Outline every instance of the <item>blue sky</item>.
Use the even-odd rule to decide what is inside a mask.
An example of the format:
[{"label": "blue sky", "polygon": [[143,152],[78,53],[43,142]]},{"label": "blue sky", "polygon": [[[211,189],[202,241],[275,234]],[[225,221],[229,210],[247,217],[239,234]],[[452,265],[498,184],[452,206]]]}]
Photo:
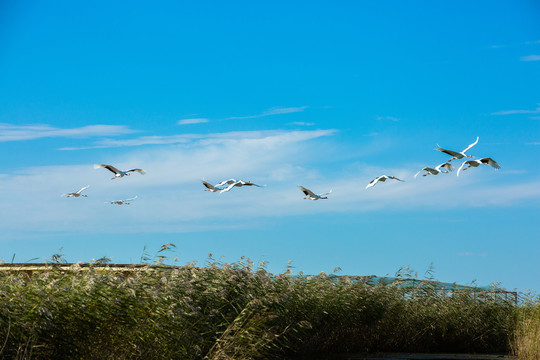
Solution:
[{"label": "blue sky", "polygon": [[[47,259],[61,247],[69,262],[109,256],[115,262],[139,262],[145,244],[152,253],[164,242],[174,242],[180,265],[194,260],[204,265],[208,252],[231,262],[245,256],[257,261],[265,258],[271,272],[282,272],[290,259],[298,272],[317,273],[341,267],[341,274],[392,276],[400,267],[408,265],[422,275],[432,262],[438,280],[485,285],[496,282],[509,289],[540,291],[540,172],[537,165],[540,157],[540,5],[535,1],[423,2],[419,1],[269,2],[125,2],[7,1],[0,4],[0,258],[21,262],[36,258]],[[485,166],[463,172],[413,178],[422,167],[440,165],[450,157],[433,149],[437,146],[460,151],[479,136],[481,140],[468,152],[476,157],[490,156],[503,166],[498,170]],[[262,188],[238,188],[221,195],[203,191],[202,178],[212,183],[235,177],[267,186]],[[148,172],[112,181],[108,170],[92,168],[95,163],[112,164],[122,169],[143,168]],[[328,200],[306,201],[297,184],[321,193],[332,190]],[[385,182],[366,190],[369,181],[382,174],[398,176],[406,182]],[[65,198],[60,195],[87,186],[87,198]],[[130,206],[113,206],[105,202],[138,195]]]}]

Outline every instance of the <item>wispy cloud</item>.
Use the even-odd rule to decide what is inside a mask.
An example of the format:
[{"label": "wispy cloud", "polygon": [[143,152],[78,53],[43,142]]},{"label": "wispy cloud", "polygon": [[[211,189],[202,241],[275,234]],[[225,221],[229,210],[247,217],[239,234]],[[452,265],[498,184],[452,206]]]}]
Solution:
[{"label": "wispy cloud", "polygon": [[306,126],[313,126],[316,124],[312,122],[301,122],[298,121],[290,123],[291,125]]},{"label": "wispy cloud", "polygon": [[400,119],[392,116],[377,116],[376,120],[388,120],[396,122],[400,121]]},{"label": "wispy cloud", "polygon": [[[232,208],[246,209],[248,203],[262,209],[267,205],[265,188],[236,192],[233,196],[210,194],[204,191],[199,179],[205,178],[213,183],[233,177],[264,184],[285,182],[286,188],[293,187],[295,198],[302,205],[301,194],[289,180],[312,175],[314,170],[306,168],[322,150],[316,143],[306,140],[333,134],[333,130],[314,131],[288,131],[234,132],[204,136],[195,135],[181,146],[164,146],[141,149],[126,149],[121,155],[108,157],[107,161],[122,169],[138,167],[147,170],[146,176],[132,176],[128,179],[111,181],[107,171],[94,170],[91,164],[23,168],[12,174],[4,174],[0,188],[0,216],[14,234],[21,230],[50,232],[55,231],[83,231],[91,233],[142,232],[162,231],[166,232],[227,227],[245,227],[246,223],[224,215]],[[72,200],[59,195],[74,190],[89,184],[88,198]],[[103,203],[110,200],[134,197],[139,197],[130,207],[120,209]],[[25,225],[24,218],[33,217],[32,229]],[[259,217],[250,211],[241,215],[250,218]],[[278,215],[264,210],[262,218]],[[18,201],[23,205],[13,210],[11,204]],[[283,195],[277,186],[277,199]],[[275,201],[272,194],[268,199],[271,203]],[[207,223],[209,218],[214,219],[211,224]]]},{"label": "wispy cloud", "polygon": [[502,44],[494,44],[490,46],[490,48],[495,49],[510,47],[521,47],[524,45],[535,45],[540,44],[540,40],[536,40],[532,41],[525,41],[520,43]]},{"label": "wispy cloud", "polygon": [[189,135],[173,135],[171,136],[143,136],[133,139],[125,139],[121,140],[109,139],[105,139],[98,141],[91,145],[79,147],[64,147],[58,149],[63,151],[74,150],[81,150],[103,148],[126,147],[149,145],[158,145],[177,144],[186,143],[191,141]]},{"label": "wispy cloud", "polygon": [[247,116],[234,117],[230,117],[226,118],[227,120],[240,119],[248,119],[259,118],[268,116],[284,114],[301,112],[305,110],[309,106],[302,106],[300,107],[274,107],[263,112],[259,114]]},{"label": "wispy cloud", "polygon": [[42,138],[51,138],[55,137],[74,138],[94,137],[107,136],[114,136],[128,134],[137,132],[125,126],[115,125],[92,125],[75,128],[58,128],[47,125],[24,125],[0,124],[0,142],[14,141],[31,140]]},{"label": "wispy cloud", "polygon": [[197,124],[201,123],[205,123],[209,122],[209,120],[205,118],[190,118],[188,119],[183,119],[178,121],[177,124],[180,125]]},{"label": "wispy cloud", "polygon": [[501,174],[518,175],[526,174],[530,172],[526,170],[507,170],[505,169],[500,171]]},{"label": "wispy cloud", "polygon": [[62,148],[59,150],[78,150],[94,148],[131,147],[147,145],[162,145],[179,144],[198,143],[206,145],[244,141],[260,141],[281,143],[288,142],[302,141],[334,134],[337,130],[330,129],[326,130],[298,131],[271,130],[261,131],[239,131],[219,133],[201,134],[183,134],[164,136],[144,136],[132,139],[105,139],[98,141],[91,146],[81,147]]},{"label": "wispy cloud", "polygon": [[522,61],[527,61],[525,62],[534,61],[540,61],[540,55],[532,54],[533,55],[524,56],[519,59]]},{"label": "wispy cloud", "polygon": [[491,115],[504,115],[523,114],[536,114],[540,113],[540,106],[533,110],[505,110],[491,113]]}]

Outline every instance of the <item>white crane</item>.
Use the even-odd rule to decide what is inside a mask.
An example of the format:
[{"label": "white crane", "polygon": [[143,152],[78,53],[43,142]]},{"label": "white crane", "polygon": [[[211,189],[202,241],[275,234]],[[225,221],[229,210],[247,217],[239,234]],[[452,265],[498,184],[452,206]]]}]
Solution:
[{"label": "white crane", "polygon": [[[464,171],[471,167],[477,167],[482,164],[491,166],[492,167],[497,170],[501,168],[501,167],[497,162],[492,159],[488,157],[484,158],[483,158],[475,160],[469,160],[462,163],[457,172],[457,176],[460,176],[459,175],[462,170]],[[467,163],[467,168],[462,168],[466,165]]]},{"label": "white crane", "polygon": [[138,196],[135,196],[135,197],[128,199],[112,201],[109,201],[110,204],[119,205],[130,205],[130,201],[137,199]]},{"label": "white crane", "polygon": [[86,189],[90,187],[88,186],[86,186],[82,188],[75,192],[64,194],[61,196],[72,197],[86,197],[88,196],[84,194],[80,194]]},{"label": "white crane", "polygon": [[227,179],[229,180],[225,180],[215,185],[215,187],[220,187],[226,185],[228,185],[238,182],[238,180],[232,179]]},{"label": "white crane", "polygon": [[217,185],[215,186],[203,180],[201,180],[201,181],[206,188],[205,191],[216,192],[223,190],[223,188],[217,186]]},{"label": "white crane", "polygon": [[263,187],[261,186],[253,183],[249,181],[237,180],[233,179],[229,179],[216,184],[215,187],[217,187],[222,186],[228,184],[229,186],[221,190],[220,193],[227,192],[231,190],[231,189],[235,187],[250,186]]},{"label": "white crane", "polygon": [[332,191],[331,189],[328,193],[318,194],[313,193],[312,191],[304,187],[299,185],[298,188],[303,192],[306,197],[303,199],[315,200],[324,199],[328,199],[327,195],[328,195],[333,192]]},{"label": "white crane", "polygon": [[448,161],[451,161],[455,159],[460,159],[464,157],[474,157],[471,155],[467,155],[464,153],[473,147],[478,143],[479,139],[479,137],[477,137],[476,141],[468,146],[460,152],[456,152],[451,150],[448,150],[441,148],[438,144],[436,150],[437,150],[452,156],[452,158]]},{"label": "white crane", "polygon": [[129,176],[131,171],[132,172],[137,172],[143,175],[147,172],[146,171],[142,169],[136,168],[137,169],[132,169],[125,171],[118,170],[118,169],[111,165],[101,164],[95,164],[93,169],[104,168],[105,168],[114,173],[115,175],[112,179],[120,178],[125,176]]},{"label": "white crane", "polygon": [[[434,167],[436,168],[425,167],[415,174],[414,177],[415,179],[422,171],[426,171],[427,172],[421,176],[433,175],[436,175],[440,173],[449,173],[449,172],[454,170],[455,169],[453,165],[448,162],[447,162]],[[444,171],[440,169],[443,168],[448,170]]]},{"label": "white crane", "polygon": [[396,180],[399,181],[403,182],[405,180],[397,179],[399,178],[392,176],[382,175],[372,180],[366,187],[366,189],[367,189],[375,185],[378,181],[384,182],[388,179]]}]

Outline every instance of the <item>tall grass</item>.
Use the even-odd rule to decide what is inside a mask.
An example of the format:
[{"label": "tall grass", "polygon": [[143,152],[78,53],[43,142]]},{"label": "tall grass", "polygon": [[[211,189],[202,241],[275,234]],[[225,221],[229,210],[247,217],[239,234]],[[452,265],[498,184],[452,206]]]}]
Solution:
[{"label": "tall grass", "polygon": [[514,332],[516,308],[504,301],[467,292],[450,294],[437,291],[428,280],[413,292],[398,286],[374,286],[347,278],[324,275],[291,277],[288,273],[273,275],[267,272],[263,263],[256,266],[248,259],[233,264],[219,263],[212,259],[206,267],[197,267],[192,264],[179,267],[148,266],[117,271],[93,264],[89,266],[73,265],[67,270],[57,267],[50,271],[32,273],[0,271],[0,359],[259,359],[326,352],[381,351],[509,353],[509,340]]},{"label": "tall grass", "polygon": [[513,352],[521,360],[536,360],[540,359],[540,298],[529,297],[524,303],[519,312],[519,319],[513,343]]}]

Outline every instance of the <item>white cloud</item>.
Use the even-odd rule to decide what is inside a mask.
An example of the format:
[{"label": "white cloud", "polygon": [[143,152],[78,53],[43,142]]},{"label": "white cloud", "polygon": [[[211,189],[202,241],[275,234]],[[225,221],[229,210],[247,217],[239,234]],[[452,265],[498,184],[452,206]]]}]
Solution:
[{"label": "white cloud", "polygon": [[[540,203],[540,180],[517,183],[525,178],[497,172],[488,167],[469,170],[458,178],[454,173],[413,179],[418,165],[407,164],[398,168],[386,168],[365,164],[340,170],[320,159],[326,158],[338,163],[349,156],[337,139],[331,147],[322,145],[321,139],[336,134],[335,130],[291,131],[275,130],[178,135],[167,137],[142,137],[131,141],[174,144],[179,146],[131,147],[106,161],[121,169],[144,168],[147,175],[135,175],[111,181],[111,174],[105,169],[94,170],[92,164],[68,166],[53,166],[26,168],[11,174],[0,174],[0,217],[4,236],[21,236],[34,233],[86,233],[93,234],[166,233],[254,227],[276,218],[319,213],[359,213],[381,210],[395,210],[457,208],[461,209],[488,206],[504,206],[529,202]],[[260,188],[239,188],[223,194],[205,192],[200,182],[203,178],[212,183],[231,178],[249,180],[268,187]],[[333,191],[328,200],[306,201],[296,185],[303,185],[318,193]],[[382,174],[393,175],[407,181],[380,183],[369,189],[364,188],[370,180]],[[88,184],[87,198],[64,198],[60,194],[74,191]],[[107,201],[135,197],[139,197],[128,206],[109,205]],[[504,184],[503,179],[515,181],[511,184]]]},{"label": "white cloud", "polygon": [[313,126],[316,124],[312,122],[297,122],[299,121],[290,123],[291,125],[306,126]]},{"label": "white cloud", "polygon": [[529,171],[525,170],[515,170],[517,169],[507,170],[504,169],[499,171],[501,172],[499,173],[503,174],[507,174],[520,175],[529,173]]},{"label": "white cloud", "polygon": [[396,122],[400,121],[400,119],[392,116],[379,116],[375,119],[380,120],[388,120]]},{"label": "white cloud", "polygon": [[527,61],[525,62],[534,61],[540,61],[540,55],[532,54],[533,55],[524,56],[519,59],[522,61]]},{"label": "white cloud", "polygon": [[[417,166],[406,165],[398,168],[383,168],[366,164],[359,166],[357,171],[340,171],[320,163],[322,157],[329,156],[337,160],[344,153],[338,144],[331,155],[316,139],[335,133],[331,130],[293,131],[242,132],[215,134],[209,137],[194,136],[180,146],[126,149],[121,157],[111,158],[110,163],[121,169],[145,168],[147,175],[134,174],[122,179],[110,180],[110,174],[104,169],[93,170],[92,164],[72,166],[55,166],[28,168],[13,174],[3,174],[0,186],[0,216],[4,233],[58,232],[117,233],[163,233],[251,227],[274,218],[319,213],[359,213],[381,210],[396,210],[457,208],[461,209],[488,206],[506,206],[523,202],[540,203],[540,180],[505,185],[501,180],[523,181],[513,176],[507,176],[490,168],[472,169],[458,178],[454,173],[413,179]],[[214,184],[228,178],[239,178],[268,186],[263,188],[239,188],[223,194],[205,192],[200,182],[203,178]],[[306,201],[296,185],[303,185],[318,193],[334,190],[328,200]],[[382,174],[394,175],[407,181],[380,183],[366,191],[365,186],[371,179]],[[59,195],[76,190],[85,185],[91,186],[86,192],[89,198],[66,198]],[[130,206],[116,206],[104,203],[108,201],[132,197],[139,196]]]},{"label": "white cloud", "polygon": [[49,125],[22,125],[0,124],[0,142],[13,141],[30,140],[44,138],[60,137],[69,138],[94,137],[101,136],[113,136],[133,133],[136,131],[128,128],[129,127],[118,125],[92,125],[75,128],[56,128]]},{"label": "white cloud", "polygon": [[[110,180],[111,174],[104,169],[93,170],[92,164],[72,166],[55,166],[28,168],[14,174],[4,174],[0,186],[0,214],[3,230],[15,233],[20,231],[69,232],[108,233],[194,231],[199,229],[242,227],[246,223],[236,220],[231,208],[252,218],[257,216],[251,211],[264,206],[267,188],[257,189],[246,188],[221,195],[205,192],[199,180],[205,178],[212,183],[231,177],[249,180],[261,184],[288,181],[303,176],[313,176],[313,170],[304,167],[303,163],[309,163],[313,143],[304,141],[334,134],[332,130],[315,131],[278,131],[213,134],[210,138],[199,138],[184,145],[126,150],[121,157],[111,157],[109,162],[120,169],[145,168],[147,175],[134,174],[125,178]],[[60,194],[74,191],[85,185],[91,185],[86,192],[89,198],[64,198]],[[113,206],[105,202],[129,197],[139,196],[130,206]]]},{"label": "white cloud", "polygon": [[209,122],[209,120],[205,118],[190,118],[188,119],[183,119],[178,121],[177,124],[180,125],[197,124],[201,123],[205,123]]},{"label": "white cloud", "polygon": [[524,45],[535,45],[540,44],[540,40],[537,40],[533,41],[526,41],[521,43],[505,44],[495,44],[490,46],[490,48],[495,49],[510,47],[520,47]]},{"label": "white cloud", "polygon": [[302,106],[300,107],[274,107],[259,114],[247,116],[235,117],[228,117],[227,120],[238,119],[247,119],[258,118],[275,115],[292,113],[301,112],[305,110],[309,106]]},{"label": "white cloud", "polygon": [[540,106],[533,110],[505,110],[492,113],[490,114],[493,115],[504,115],[523,114],[536,114],[540,113]]},{"label": "white cloud", "polygon": [[93,145],[88,147],[74,148],[61,148],[61,150],[77,150],[93,148],[130,147],[146,145],[156,145],[185,144],[195,142],[207,145],[218,143],[241,141],[259,140],[267,142],[275,142],[280,143],[286,141],[301,141],[334,134],[335,130],[294,131],[271,130],[265,131],[244,131],[204,134],[184,134],[164,136],[144,136],[133,139],[106,139],[98,141]]}]

